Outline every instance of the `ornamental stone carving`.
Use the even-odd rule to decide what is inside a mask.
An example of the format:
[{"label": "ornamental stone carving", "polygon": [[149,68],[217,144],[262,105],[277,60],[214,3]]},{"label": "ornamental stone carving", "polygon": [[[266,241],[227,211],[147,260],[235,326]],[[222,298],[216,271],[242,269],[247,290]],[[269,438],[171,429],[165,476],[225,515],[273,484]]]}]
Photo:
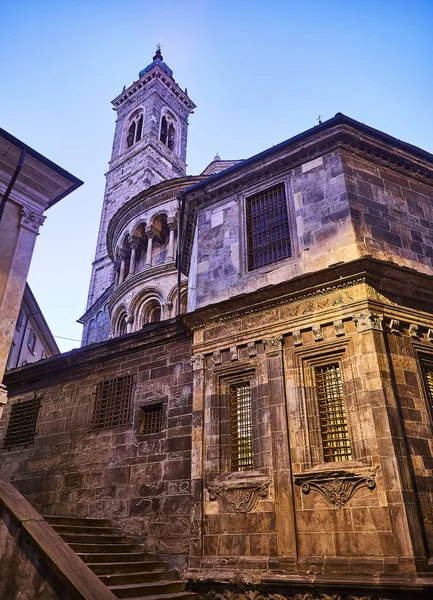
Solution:
[{"label": "ornamental stone carving", "polygon": [[218,349],[213,352],[214,365],[215,364],[221,364],[221,350]]},{"label": "ornamental stone carving", "polygon": [[312,329],[313,333],[313,336],[315,341],[319,341],[323,340],[323,335],[322,330],[320,325],[313,325]]},{"label": "ornamental stone carving", "polygon": [[364,487],[373,490],[376,486],[374,473],[365,474],[360,474],[343,471],[333,471],[331,472],[324,472],[300,474],[295,476],[295,484],[299,486],[304,494],[309,494],[311,490],[317,491],[331,504],[340,509],[353,497],[356,491]]},{"label": "ornamental stone carving", "polygon": [[218,499],[221,503],[223,510],[232,513],[246,513],[252,510],[255,506],[260,498],[266,498],[271,480],[260,474],[258,475],[253,474],[248,476],[240,477],[236,473],[236,478],[232,480],[230,475],[226,480],[215,481],[207,487],[210,501]]},{"label": "ornamental stone carving", "polygon": [[265,348],[267,353],[272,352],[277,352],[282,350],[283,335],[277,335],[277,336],[267,339],[262,340],[262,341],[265,346]]},{"label": "ornamental stone carving", "polygon": [[400,321],[396,319],[391,319],[389,326],[391,333],[398,334],[400,335],[401,334],[400,325]]},{"label": "ornamental stone carving", "polygon": [[419,338],[419,326],[415,324],[410,324],[409,327],[409,334],[412,338],[417,339]]},{"label": "ornamental stone carving", "polygon": [[198,371],[203,369],[204,365],[204,354],[200,354],[195,356],[194,357],[193,355],[191,359],[193,371]]},{"label": "ornamental stone carving", "polygon": [[21,209],[21,217],[20,226],[33,232],[38,234],[39,229],[43,224],[46,217],[39,213],[33,212],[26,207],[23,206]]},{"label": "ornamental stone carving", "polygon": [[236,346],[230,348],[230,357],[231,361],[235,361],[238,360],[238,349]]},{"label": "ornamental stone carving", "polygon": [[292,332],[292,333],[294,341],[294,345],[297,346],[302,345],[302,337],[301,332],[300,330],[296,330]]},{"label": "ornamental stone carving", "polygon": [[248,350],[248,356],[251,357],[256,356],[257,354],[256,344],[253,340],[253,342],[248,342],[247,346]]},{"label": "ornamental stone carving", "polygon": [[345,335],[345,331],[343,321],[341,320],[337,320],[332,324],[334,325],[335,333],[336,336],[341,336]]},{"label": "ornamental stone carving", "polygon": [[[360,596],[355,594],[334,592],[329,593],[323,592],[292,592],[280,589],[278,591],[274,590],[269,590],[265,588],[255,589],[244,586],[240,587],[236,585],[236,589],[225,589],[221,586],[213,585],[211,590],[199,593],[202,600],[392,600],[387,596],[379,595],[375,593],[374,596],[366,595]],[[218,568],[219,564],[211,566]]]},{"label": "ornamental stone carving", "polygon": [[383,329],[382,324],[383,316],[375,313],[369,312],[367,313],[362,313],[353,317],[359,333],[368,330],[375,330],[382,331]]}]

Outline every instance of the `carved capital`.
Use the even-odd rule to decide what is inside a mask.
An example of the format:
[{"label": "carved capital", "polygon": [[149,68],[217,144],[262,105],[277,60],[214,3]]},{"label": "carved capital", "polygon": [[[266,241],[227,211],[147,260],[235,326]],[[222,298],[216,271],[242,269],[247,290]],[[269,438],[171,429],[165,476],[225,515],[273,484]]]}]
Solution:
[{"label": "carved capital", "polygon": [[302,493],[309,494],[311,490],[319,492],[329,503],[334,505],[338,508],[342,508],[354,495],[358,489],[365,487],[373,490],[376,486],[374,472],[366,475],[342,471],[303,474],[295,476],[295,484],[301,487]]},{"label": "carved capital", "polygon": [[338,320],[333,322],[334,325],[335,333],[336,336],[341,336],[345,335],[345,331],[343,322],[342,320]]},{"label": "carved capital", "polygon": [[131,235],[128,238],[128,243],[131,250],[134,249],[136,250],[139,246],[140,242],[140,240],[137,236]]},{"label": "carved capital", "polygon": [[400,325],[400,321],[396,319],[391,319],[390,323],[389,324],[389,328],[391,332],[392,333],[401,335]]},{"label": "carved capital", "polygon": [[294,345],[297,346],[302,345],[302,338],[301,331],[299,330],[294,330],[292,333],[294,341]]},{"label": "carved capital", "polygon": [[118,256],[120,259],[121,260],[126,260],[129,254],[127,250],[122,248],[119,248],[117,252]]},{"label": "carved capital", "polygon": [[200,355],[192,356],[192,359],[191,357],[193,371],[199,371],[203,369],[204,367],[204,354],[198,354]]},{"label": "carved capital", "polygon": [[30,211],[29,209],[23,206],[21,209],[21,217],[20,226],[33,232],[38,234],[39,229],[43,224],[46,217],[39,213]]},{"label": "carved capital", "polygon": [[173,230],[176,231],[177,229],[177,221],[176,217],[171,217],[167,219],[167,226],[169,230]]},{"label": "carved capital", "polygon": [[230,348],[230,358],[233,362],[234,361],[238,360],[238,349],[236,346]]},{"label": "carved capital", "polygon": [[283,337],[282,335],[278,335],[276,336],[262,340],[263,344],[265,345],[265,349],[267,353],[273,352],[277,352],[282,350]]},{"label": "carved capital", "polygon": [[362,313],[353,317],[359,333],[368,330],[375,330],[382,331],[383,329],[382,324],[383,320],[383,316],[375,313],[370,312],[366,313]]},{"label": "carved capital", "polygon": [[248,356],[251,357],[256,356],[257,354],[256,344],[253,340],[253,342],[248,342],[247,346],[248,350]]},{"label": "carved capital", "polygon": [[322,330],[320,325],[313,325],[312,329],[313,333],[313,336],[315,341],[319,341],[323,340],[323,335]]},{"label": "carved capital", "polygon": [[133,314],[129,314],[125,319],[126,323],[128,324],[132,324],[134,321],[134,316]]},{"label": "carved capital", "polygon": [[419,326],[415,324],[410,324],[409,327],[409,335],[413,338],[418,339],[419,337]]}]

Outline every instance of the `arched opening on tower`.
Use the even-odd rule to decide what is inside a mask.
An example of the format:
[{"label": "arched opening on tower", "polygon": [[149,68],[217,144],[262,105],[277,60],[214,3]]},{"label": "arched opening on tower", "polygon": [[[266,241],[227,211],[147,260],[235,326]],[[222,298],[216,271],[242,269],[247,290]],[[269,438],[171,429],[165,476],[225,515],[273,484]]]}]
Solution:
[{"label": "arched opening on tower", "polygon": [[157,265],[162,264],[166,261],[167,251],[167,245],[169,238],[169,229],[167,223],[167,214],[162,214],[155,217],[152,222],[152,233],[153,237],[152,256],[152,265]]},{"label": "arched opening on tower", "polygon": [[143,312],[143,326],[150,323],[156,323],[161,321],[161,314],[162,312],[161,305],[158,300],[154,299],[149,302],[146,306]]},{"label": "arched opening on tower", "polygon": [[160,141],[165,145],[172,151],[175,151],[176,139],[176,128],[174,122],[174,118],[168,115],[164,115],[161,120]]}]

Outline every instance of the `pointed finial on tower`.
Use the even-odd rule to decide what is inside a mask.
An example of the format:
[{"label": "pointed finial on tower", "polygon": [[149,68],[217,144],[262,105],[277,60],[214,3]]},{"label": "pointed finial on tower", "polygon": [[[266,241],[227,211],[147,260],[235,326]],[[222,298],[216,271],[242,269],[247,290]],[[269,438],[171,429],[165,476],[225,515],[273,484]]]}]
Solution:
[{"label": "pointed finial on tower", "polygon": [[160,60],[161,60],[162,62],[163,58],[161,51],[161,45],[159,42],[156,46],[156,52],[153,58],[154,61],[159,59]]},{"label": "pointed finial on tower", "polygon": [[217,153],[214,158],[213,161],[220,161],[221,159],[218,153]]}]

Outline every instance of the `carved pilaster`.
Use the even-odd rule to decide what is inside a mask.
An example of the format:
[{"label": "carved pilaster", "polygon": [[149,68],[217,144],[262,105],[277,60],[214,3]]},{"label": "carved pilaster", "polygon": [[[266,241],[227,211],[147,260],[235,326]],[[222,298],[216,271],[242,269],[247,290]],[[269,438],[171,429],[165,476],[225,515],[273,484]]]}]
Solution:
[{"label": "carved pilaster", "polygon": [[357,328],[358,332],[364,332],[362,331],[372,330],[383,331],[382,323],[383,321],[383,315],[375,314],[377,313],[368,312],[366,313],[362,313],[353,317]]}]

